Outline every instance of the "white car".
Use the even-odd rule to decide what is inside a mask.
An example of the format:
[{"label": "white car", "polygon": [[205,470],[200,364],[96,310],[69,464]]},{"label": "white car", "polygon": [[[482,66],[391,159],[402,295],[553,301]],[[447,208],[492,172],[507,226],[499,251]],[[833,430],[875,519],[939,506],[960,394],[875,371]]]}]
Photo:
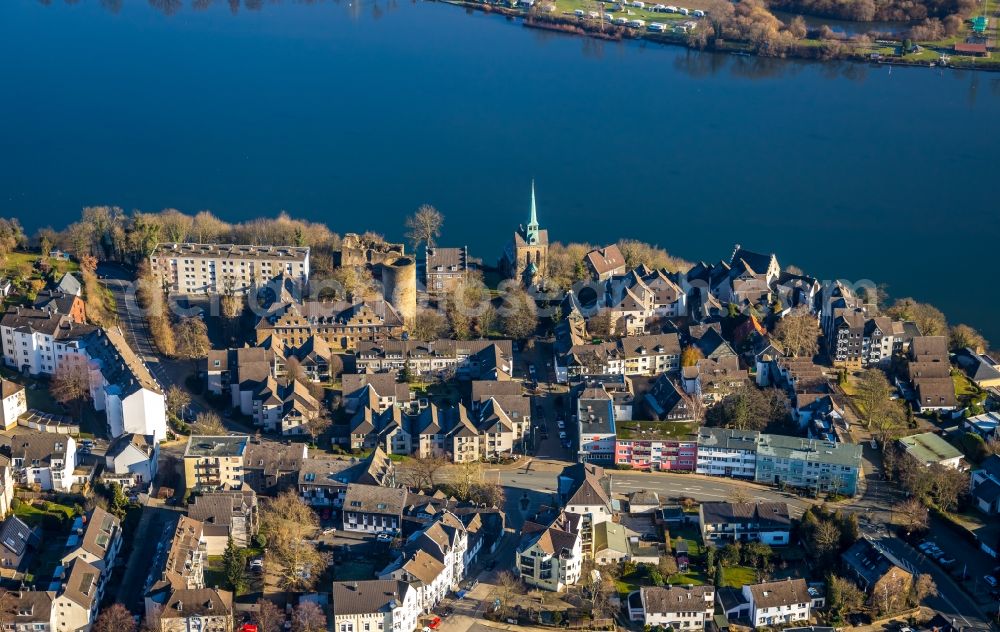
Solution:
[{"label": "white car", "polygon": [[557,420],[557,427],[560,429],[565,429],[565,423],[564,421],[560,419],[561,420]]},{"label": "white car", "polygon": [[567,438],[567,434],[565,432],[561,431],[558,434],[558,436],[560,440],[564,440]]},{"label": "white car", "polygon": [[995,588],[998,583],[996,578],[991,575],[984,575],[983,579],[991,588]]}]

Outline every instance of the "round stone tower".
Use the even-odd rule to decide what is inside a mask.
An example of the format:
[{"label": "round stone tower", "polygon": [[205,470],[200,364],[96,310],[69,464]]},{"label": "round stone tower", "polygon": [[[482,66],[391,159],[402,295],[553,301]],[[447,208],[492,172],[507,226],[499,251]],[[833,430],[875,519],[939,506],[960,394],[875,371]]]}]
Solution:
[{"label": "round stone tower", "polygon": [[382,267],[382,280],[384,297],[400,315],[408,327],[413,324],[416,314],[416,260],[410,257],[400,257],[383,262]]}]

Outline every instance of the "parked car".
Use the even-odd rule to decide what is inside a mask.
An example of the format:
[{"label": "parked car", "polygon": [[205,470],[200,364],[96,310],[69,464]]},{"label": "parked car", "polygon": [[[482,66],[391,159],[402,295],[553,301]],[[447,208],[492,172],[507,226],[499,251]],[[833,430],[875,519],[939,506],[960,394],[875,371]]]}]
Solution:
[{"label": "parked car", "polygon": [[559,438],[562,440],[563,440],[567,439],[567,435],[566,432],[562,431],[561,430],[558,434]]},{"label": "parked car", "polygon": [[956,558],[946,555],[937,560],[939,564],[946,567],[955,564]]},{"label": "parked car", "polygon": [[566,427],[564,420],[560,419],[558,420],[557,421],[557,427],[561,430],[565,429]]},{"label": "parked car", "polygon": [[997,587],[998,583],[997,579],[991,575],[985,575],[983,578],[984,582],[992,588]]},{"label": "parked car", "polygon": [[381,542],[392,542],[393,536],[387,533],[381,533],[376,536],[376,541]]}]

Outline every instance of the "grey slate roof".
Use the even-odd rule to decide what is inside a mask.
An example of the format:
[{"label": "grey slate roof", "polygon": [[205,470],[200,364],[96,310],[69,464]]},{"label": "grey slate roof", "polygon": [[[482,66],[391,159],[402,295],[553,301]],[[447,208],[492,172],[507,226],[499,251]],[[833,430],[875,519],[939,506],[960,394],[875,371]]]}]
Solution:
[{"label": "grey slate roof", "polygon": [[14,554],[19,557],[23,556],[28,546],[32,533],[32,529],[19,518],[16,516],[9,516],[0,526],[0,544],[8,549]]},{"label": "grey slate roof", "polygon": [[389,612],[393,606],[403,601],[410,587],[405,581],[391,580],[368,580],[366,581],[336,582],[332,583],[331,605],[333,616]]}]

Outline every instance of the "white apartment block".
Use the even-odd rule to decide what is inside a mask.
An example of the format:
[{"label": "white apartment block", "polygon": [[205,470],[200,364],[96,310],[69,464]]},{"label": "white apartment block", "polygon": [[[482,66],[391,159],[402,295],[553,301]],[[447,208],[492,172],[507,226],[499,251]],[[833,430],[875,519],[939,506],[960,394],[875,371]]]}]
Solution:
[{"label": "white apartment block", "polygon": [[757,432],[703,427],[699,429],[696,473],[709,475],[753,479],[756,473]]},{"label": "white apartment block", "polygon": [[133,352],[119,330],[75,323],[68,315],[39,310],[15,308],[6,312],[0,322],[0,338],[3,348],[4,363],[13,369],[32,375],[54,375],[65,367],[85,367],[89,370],[90,392],[95,410],[106,412],[111,437],[117,437],[127,433],[153,435],[156,441],[165,440],[167,427],[166,403],[162,389],[140,356]]},{"label": "white apartment block", "polygon": [[44,491],[69,491],[74,483],[73,473],[76,466],[76,444],[74,439],[67,435],[23,430],[6,437],[0,438],[0,442],[10,446],[12,474],[19,484],[29,487],[35,486]]},{"label": "white apartment block", "polygon": [[298,283],[303,288],[309,279],[309,259],[310,251],[309,247],[182,243],[159,243],[149,258],[153,275],[164,281],[171,294],[181,295],[243,293],[282,277]]}]

